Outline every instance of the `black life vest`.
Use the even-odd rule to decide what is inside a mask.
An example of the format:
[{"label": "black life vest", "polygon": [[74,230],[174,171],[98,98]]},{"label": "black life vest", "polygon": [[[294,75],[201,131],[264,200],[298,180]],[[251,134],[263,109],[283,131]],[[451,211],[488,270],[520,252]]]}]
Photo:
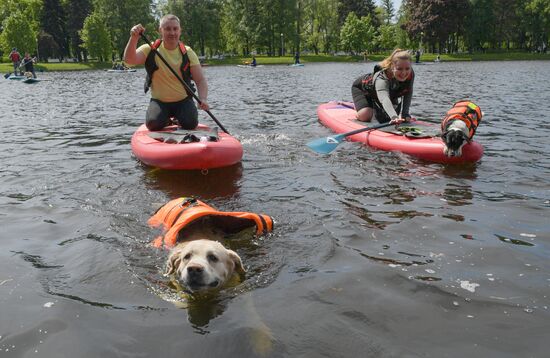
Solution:
[{"label": "black life vest", "polygon": [[[159,48],[161,44],[162,40],[158,39],[151,45],[151,50],[148,55],[145,62],[145,67],[147,74],[144,85],[144,92],[147,93],[151,85],[154,72],[159,69],[155,61],[155,50]],[[178,42],[178,47],[182,55],[182,62],[180,67],[180,71],[183,76],[183,80],[188,84],[191,89],[195,90],[194,86],[192,82],[192,78],[190,68],[190,61],[188,56],[187,51],[183,42]],[[193,95],[185,89],[189,97]]]},{"label": "black life vest", "polygon": [[[362,88],[363,92],[375,101],[377,105],[381,108],[382,106],[377,96],[375,85],[375,80],[379,77],[388,80],[384,70],[377,64],[374,68],[373,72],[367,74],[363,77],[362,84]],[[402,82],[398,81],[390,81],[390,90],[389,92],[392,103],[397,104],[398,102],[398,98],[403,96],[410,92],[412,88],[412,83],[414,79],[414,71],[411,69],[411,73],[406,80]]]}]

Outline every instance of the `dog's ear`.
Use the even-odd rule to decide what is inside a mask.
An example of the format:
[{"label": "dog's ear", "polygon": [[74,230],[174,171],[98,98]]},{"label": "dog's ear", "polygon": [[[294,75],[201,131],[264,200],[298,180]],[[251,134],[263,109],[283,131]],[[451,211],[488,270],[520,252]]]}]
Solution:
[{"label": "dog's ear", "polygon": [[166,269],[164,273],[166,275],[170,275],[174,273],[177,269],[181,263],[181,252],[182,251],[178,250],[172,252],[169,257]]},{"label": "dog's ear", "polygon": [[242,263],[242,261],[238,254],[232,250],[227,250],[230,258],[234,264],[234,271],[238,273],[240,275],[244,275],[246,272]]}]

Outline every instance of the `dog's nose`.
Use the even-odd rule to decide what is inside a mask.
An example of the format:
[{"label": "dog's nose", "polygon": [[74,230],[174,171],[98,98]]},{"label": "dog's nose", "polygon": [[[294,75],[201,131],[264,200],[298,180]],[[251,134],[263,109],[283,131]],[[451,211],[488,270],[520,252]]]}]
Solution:
[{"label": "dog's nose", "polygon": [[188,274],[191,276],[199,276],[203,273],[204,269],[202,266],[188,266],[187,269]]}]

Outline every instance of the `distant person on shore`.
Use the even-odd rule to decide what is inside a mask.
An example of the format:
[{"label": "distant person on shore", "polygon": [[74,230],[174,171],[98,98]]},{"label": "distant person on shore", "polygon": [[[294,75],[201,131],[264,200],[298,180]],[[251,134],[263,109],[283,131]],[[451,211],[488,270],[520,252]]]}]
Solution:
[{"label": "distant person on shore", "polygon": [[439,53],[436,57],[435,63],[436,62],[440,62],[441,61],[440,56],[440,55]]},{"label": "distant person on shore", "polygon": [[[353,83],[351,91],[356,111],[357,111],[357,120],[366,122],[371,121],[374,116],[380,123],[384,123],[401,118],[404,120],[410,120],[411,116],[409,112],[413,92],[414,74],[411,65],[411,56],[409,52],[401,49],[395,49],[393,53],[375,66],[373,71],[356,79]],[[399,103],[399,98],[402,98],[401,103]]]},{"label": "distant person on shore", "polygon": [[[30,53],[26,52],[22,62],[21,65],[25,69],[25,73],[28,74],[32,74],[32,78],[37,78],[34,67],[35,58],[31,58]],[[30,75],[27,76],[30,77]]]},{"label": "distant person on shore", "polygon": [[[19,67],[21,62],[21,56],[17,50],[18,49],[14,47],[10,53],[9,55],[9,59],[12,61],[14,69],[14,75],[17,76]],[[19,70],[20,74],[22,74],[21,70],[20,72]]]},{"label": "distant person on shore", "polygon": [[146,127],[152,131],[160,130],[171,123],[172,118],[176,119],[182,129],[195,129],[198,124],[198,112],[192,96],[159,57],[151,49],[152,45],[172,67],[189,87],[194,90],[192,80],[196,84],[200,101],[199,107],[204,110],[210,110],[207,99],[208,93],[208,87],[198,57],[194,51],[180,41],[181,31],[179,18],[174,15],[166,15],[160,19],[159,33],[161,38],[150,44],[145,44],[136,49],[138,41],[145,28],[140,24],[133,26],[130,32],[130,37],[124,52],[124,62],[130,65],[136,65],[145,64],[147,75],[144,88],[146,93],[151,87],[151,98],[146,115]]},{"label": "distant person on shore", "polygon": [[420,63],[420,61],[421,53],[419,49],[418,49],[415,54],[415,57],[416,63]]},{"label": "distant person on shore", "polygon": [[294,58],[294,64],[300,64],[300,56],[299,52],[296,52]]},{"label": "distant person on shore", "polygon": [[257,62],[255,56],[254,56],[250,65],[251,66],[255,67],[256,65],[257,67]]}]

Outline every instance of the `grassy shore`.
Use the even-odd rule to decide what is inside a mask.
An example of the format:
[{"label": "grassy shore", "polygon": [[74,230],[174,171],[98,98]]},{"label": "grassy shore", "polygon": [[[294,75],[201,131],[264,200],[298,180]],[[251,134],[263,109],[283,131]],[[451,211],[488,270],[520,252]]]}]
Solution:
[{"label": "grassy shore", "polygon": [[[501,52],[497,53],[461,54],[445,54],[441,55],[441,62],[462,61],[501,61],[524,60],[550,60],[550,54],[539,54],[520,52]],[[110,69],[113,63],[109,62],[96,62],[76,63],[72,62],[62,63],[40,63],[35,65],[36,71],[69,71],[92,70],[99,70]],[[363,56],[341,56],[319,55],[304,55],[300,57],[301,63],[336,62],[360,62],[364,61]],[[286,56],[278,57],[256,56],[257,64],[268,65],[286,65],[291,64],[295,61],[292,56]],[[232,65],[248,63],[252,60],[252,57],[235,56],[219,60],[211,59],[204,62],[208,65]],[[13,66],[9,63],[0,63],[0,72],[4,73],[13,72]],[[421,62],[430,62],[436,59],[437,54],[430,54],[426,53],[421,56]],[[387,54],[383,54],[368,54],[368,61],[381,61]]]}]

